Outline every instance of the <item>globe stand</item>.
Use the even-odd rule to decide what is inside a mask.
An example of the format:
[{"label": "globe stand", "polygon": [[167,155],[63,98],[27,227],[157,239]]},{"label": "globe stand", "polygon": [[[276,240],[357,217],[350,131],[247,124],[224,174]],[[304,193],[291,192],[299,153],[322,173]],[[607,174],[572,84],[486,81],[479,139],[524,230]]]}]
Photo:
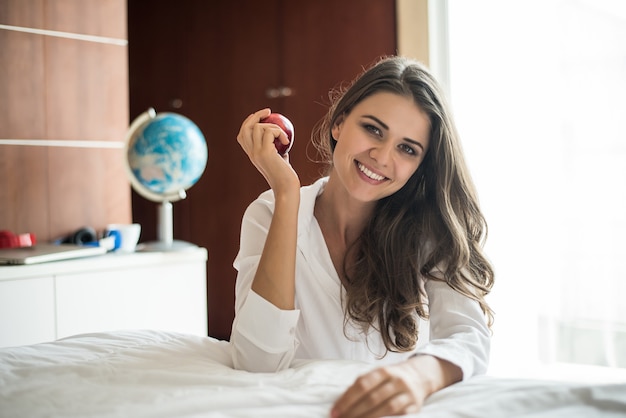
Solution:
[{"label": "globe stand", "polygon": [[144,252],[157,252],[182,251],[197,248],[197,245],[186,241],[178,240],[173,240],[173,206],[170,201],[164,200],[159,206],[157,210],[158,217],[157,232],[157,241],[153,241],[139,244],[137,247],[137,251]]}]

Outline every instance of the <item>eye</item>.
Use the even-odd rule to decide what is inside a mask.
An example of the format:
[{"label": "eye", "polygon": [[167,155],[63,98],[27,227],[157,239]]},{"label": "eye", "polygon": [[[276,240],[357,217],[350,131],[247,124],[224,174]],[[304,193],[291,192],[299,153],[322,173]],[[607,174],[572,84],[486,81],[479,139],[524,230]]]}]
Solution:
[{"label": "eye", "polygon": [[398,146],[401,150],[403,152],[409,155],[419,155],[418,151],[413,147],[405,143],[403,143]]},{"label": "eye", "polygon": [[363,128],[370,133],[379,137],[382,137],[383,134],[381,129],[374,125],[365,123],[361,125],[363,126]]}]

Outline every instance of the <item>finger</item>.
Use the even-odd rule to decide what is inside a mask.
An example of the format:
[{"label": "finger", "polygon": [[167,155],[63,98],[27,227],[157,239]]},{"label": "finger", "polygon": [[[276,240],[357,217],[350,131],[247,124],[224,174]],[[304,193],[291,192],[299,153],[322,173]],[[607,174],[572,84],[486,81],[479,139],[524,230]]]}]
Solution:
[{"label": "finger", "polygon": [[357,416],[360,418],[374,418],[390,416],[403,415],[419,412],[420,408],[414,401],[413,397],[408,393],[404,392],[400,392],[384,400],[382,403],[375,405],[370,409]]},{"label": "finger", "polygon": [[389,381],[386,381],[366,392],[344,413],[339,416],[342,418],[349,418],[358,417],[360,418],[372,416],[385,416],[376,414],[383,411],[389,411],[390,406],[386,405],[393,399],[401,394],[393,384]]},{"label": "finger", "polygon": [[250,135],[250,145],[251,149],[256,156],[263,152],[269,152],[269,150],[275,150],[274,143],[274,139],[280,136],[281,130],[279,127],[271,124],[256,123],[252,129]]},{"label": "finger", "polygon": [[349,414],[349,412],[353,411],[362,400],[365,397],[375,388],[384,382],[386,379],[383,373],[379,370],[375,370],[375,371],[365,374],[356,379],[356,380],[336,402],[333,407],[333,417],[344,417],[357,416]]},{"label": "finger", "polygon": [[406,392],[389,391],[390,389],[386,384],[380,386],[367,396],[363,398],[348,410],[342,413],[338,412],[335,408],[330,415],[334,418],[374,418],[398,415],[403,415],[411,413],[419,412],[421,406],[416,403],[412,395]]},{"label": "finger", "polygon": [[289,144],[289,140],[286,133],[279,127],[278,127],[280,131],[278,138],[282,144],[287,145]]},{"label": "finger", "polygon": [[278,130],[279,135],[274,137],[279,138],[279,141],[285,145],[288,145],[290,141],[288,137],[286,132],[278,125],[273,123],[263,122],[265,125],[273,127],[273,128]]},{"label": "finger", "polygon": [[260,120],[268,116],[271,112],[271,108],[264,108],[247,116],[243,121],[237,136],[237,139],[240,144],[249,136],[247,135],[255,125],[260,122]]},{"label": "finger", "polygon": [[267,117],[271,114],[271,109],[269,108],[264,108],[259,110],[252,115],[253,117],[253,121],[254,123],[258,123],[263,119]]},{"label": "finger", "polygon": [[247,133],[249,130],[250,122],[254,117],[254,113],[252,113],[245,119],[244,120],[241,125],[238,133],[236,138],[238,142],[241,146],[244,146],[244,142],[246,141]]}]

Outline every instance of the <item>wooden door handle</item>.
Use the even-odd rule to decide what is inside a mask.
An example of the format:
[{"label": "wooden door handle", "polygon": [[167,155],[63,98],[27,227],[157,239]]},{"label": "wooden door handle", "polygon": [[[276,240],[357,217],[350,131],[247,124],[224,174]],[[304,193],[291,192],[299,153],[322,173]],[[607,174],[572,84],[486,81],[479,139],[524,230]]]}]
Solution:
[{"label": "wooden door handle", "polygon": [[279,86],[281,87],[276,87],[268,88],[266,91],[266,97],[272,99],[280,98],[289,97],[293,95],[293,91],[294,90],[289,87],[285,86]]}]

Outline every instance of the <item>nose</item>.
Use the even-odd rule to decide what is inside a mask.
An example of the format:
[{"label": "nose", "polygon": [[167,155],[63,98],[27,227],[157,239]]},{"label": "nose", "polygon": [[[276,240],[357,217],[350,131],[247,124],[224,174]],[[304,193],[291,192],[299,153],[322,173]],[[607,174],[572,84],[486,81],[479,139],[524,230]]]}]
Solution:
[{"label": "nose", "polygon": [[390,141],[386,141],[375,146],[370,150],[370,157],[378,163],[379,165],[384,167],[388,165],[392,159],[393,145]]}]

